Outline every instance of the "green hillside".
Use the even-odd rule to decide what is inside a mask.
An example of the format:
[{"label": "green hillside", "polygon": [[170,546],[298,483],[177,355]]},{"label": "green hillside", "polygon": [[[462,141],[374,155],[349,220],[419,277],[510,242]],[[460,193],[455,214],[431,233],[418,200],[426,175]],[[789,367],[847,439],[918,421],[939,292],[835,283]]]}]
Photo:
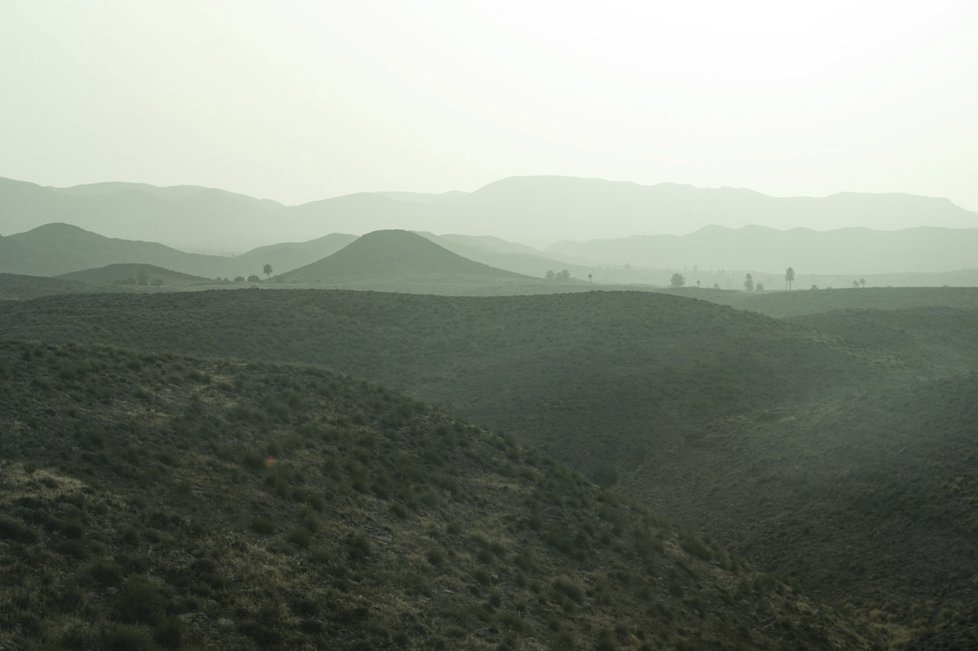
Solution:
[{"label": "green hillside", "polygon": [[[764,566],[775,568],[820,597],[836,603],[876,604],[898,620],[913,624],[914,648],[978,649],[978,561],[974,546],[978,533],[978,376],[973,374],[890,389],[868,388],[843,400],[825,401],[804,409],[776,410],[752,417],[733,417],[717,424],[695,442],[696,453],[667,453],[655,462],[654,471],[639,467],[625,479],[623,490],[636,497],[646,496],[655,509],[673,514],[683,524],[705,532]],[[684,479],[695,472],[696,482]]]},{"label": "green hillside", "polygon": [[540,284],[539,280],[484,265],[455,254],[423,237],[407,231],[388,230],[370,233],[359,238],[339,251],[321,260],[278,276],[278,282],[295,283],[318,283],[329,287],[387,289],[395,289],[399,287],[418,288],[427,285],[463,285]]},{"label": "green hillside", "polygon": [[27,275],[0,273],[0,300],[21,300],[46,296],[54,296],[81,293],[90,293],[110,291],[122,291],[126,288],[118,287],[97,287],[87,283],[62,279]]},{"label": "green hillside", "polygon": [[[0,328],[14,338],[103,343],[156,351],[316,365],[387,384],[471,420],[493,426],[562,460],[602,484],[621,480],[618,489],[681,515],[687,525],[736,545],[742,554],[835,602],[871,614],[882,628],[912,627],[916,648],[959,648],[940,640],[970,639],[974,627],[965,599],[950,596],[941,577],[953,575],[958,595],[972,568],[961,555],[955,511],[932,515],[943,508],[939,490],[923,491],[913,518],[890,520],[886,509],[860,515],[863,508],[878,508],[894,485],[962,481],[966,496],[969,475],[926,455],[943,413],[962,434],[953,453],[965,462],[973,456],[975,419],[953,406],[973,404],[966,389],[948,391],[955,401],[947,406],[937,400],[916,419],[897,408],[917,410],[914,394],[932,395],[942,383],[976,368],[978,310],[939,308],[904,310],[839,310],[785,320],[668,294],[614,292],[485,298],[444,297],[339,291],[251,291],[62,298],[10,303],[0,314]],[[871,443],[861,448],[853,433],[857,423],[879,426],[862,437]],[[872,532],[876,525],[891,538],[885,555]],[[857,563],[816,562],[840,553]],[[891,438],[888,413],[905,428]],[[910,562],[921,549],[928,549],[927,563]],[[932,607],[946,599],[947,610]]]},{"label": "green hillside", "polygon": [[753,313],[661,294],[614,292],[485,298],[443,297],[315,290],[255,290],[117,297],[109,296],[40,300],[18,304],[0,314],[0,327],[11,336],[121,345],[172,352],[318,364],[343,372],[384,382],[478,422],[502,428],[589,473],[611,473],[623,464],[634,464],[656,449],[677,444],[718,417],[787,405],[847,390],[887,372],[908,373],[887,351],[862,359],[821,335]]},{"label": "green hillside", "polygon": [[107,285],[189,286],[202,285],[212,285],[215,281],[203,277],[186,274],[149,264],[127,263],[120,263],[97,268],[62,274],[59,278],[75,281]]},{"label": "green hillside", "polygon": [[814,314],[846,309],[881,310],[900,310],[914,308],[944,307],[966,309],[978,309],[978,288],[966,287],[907,287],[877,288],[861,288],[805,290],[752,293],[736,291],[690,288],[662,290],[666,293],[704,300],[764,314],[778,318]]},{"label": "green hillside", "polygon": [[1,342],[0,348],[0,643],[4,648],[83,649],[220,648],[251,649],[695,649],[870,648],[871,642],[862,628],[745,565],[711,544],[684,533],[503,436],[471,426],[380,388],[311,369],[190,359],[101,348]]}]

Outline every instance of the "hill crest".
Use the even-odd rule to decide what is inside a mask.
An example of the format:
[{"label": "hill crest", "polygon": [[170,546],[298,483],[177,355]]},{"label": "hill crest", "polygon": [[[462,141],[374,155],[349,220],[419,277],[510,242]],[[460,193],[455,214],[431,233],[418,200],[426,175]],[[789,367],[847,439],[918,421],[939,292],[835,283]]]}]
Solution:
[{"label": "hill crest", "polygon": [[392,229],[371,232],[357,239],[339,251],[316,262],[279,276],[278,281],[286,282],[354,283],[384,281],[446,281],[511,283],[516,282],[537,282],[536,279],[485,265],[460,256],[417,234],[403,230]]}]

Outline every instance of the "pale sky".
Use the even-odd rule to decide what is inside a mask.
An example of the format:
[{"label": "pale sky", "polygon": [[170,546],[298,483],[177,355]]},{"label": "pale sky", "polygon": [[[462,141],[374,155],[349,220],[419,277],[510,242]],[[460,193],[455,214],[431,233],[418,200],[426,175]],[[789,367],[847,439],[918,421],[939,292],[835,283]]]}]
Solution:
[{"label": "pale sky", "polygon": [[744,186],[776,196],[831,194],[838,191],[907,192],[948,198],[966,208],[978,211],[978,1],[673,1],[669,2],[464,0],[390,1],[0,0],[0,176],[59,186],[113,180],[212,186],[292,203],[369,190],[466,191],[511,175],[564,174],[652,184],[665,181],[708,187]]}]

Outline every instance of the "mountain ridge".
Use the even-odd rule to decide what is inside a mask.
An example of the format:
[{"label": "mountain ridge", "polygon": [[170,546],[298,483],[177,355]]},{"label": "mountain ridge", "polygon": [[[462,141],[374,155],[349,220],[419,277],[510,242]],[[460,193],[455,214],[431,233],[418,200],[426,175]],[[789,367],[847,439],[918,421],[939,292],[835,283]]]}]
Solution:
[{"label": "mountain ridge", "polygon": [[7,179],[0,180],[0,232],[20,231],[54,220],[69,221],[84,228],[124,238],[161,241],[177,247],[216,250],[246,250],[278,240],[309,240],[331,231],[362,233],[389,228],[479,234],[491,223],[496,234],[511,239],[546,239],[559,232],[577,239],[624,236],[630,233],[683,233],[713,223],[736,227],[752,223],[783,227],[804,226],[825,229],[854,224],[876,229],[893,229],[914,226],[978,227],[978,215],[949,201],[903,193],[838,193],[824,197],[773,197],[749,189],[709,188],[663,183],[653,185],[562,176],[528,176],[503,178],[469,193],[453,192],[431,195],[421,193],[363,192],[289,205],[222,190],[192,186],[161,188],[144,184],[105,183],[61,189]]}]

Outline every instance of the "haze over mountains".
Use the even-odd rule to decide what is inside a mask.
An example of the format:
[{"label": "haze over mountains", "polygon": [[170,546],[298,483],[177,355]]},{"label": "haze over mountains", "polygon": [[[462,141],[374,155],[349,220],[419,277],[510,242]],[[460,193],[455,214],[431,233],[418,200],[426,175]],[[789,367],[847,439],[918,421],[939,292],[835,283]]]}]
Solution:
[{"label": "haze over mountains", "polygon": [[573,177],[543,176],[506,178],[474,191],[437,194],[382,192],[354,194],[292,206],[219,190],[192,186],[159,187],[129,183],[102,183],[60,189],[0,178],[0,233],[8,235],[53,222],[65,222],[112,237],[155,241],[191,251],[230,253],[282,241],[307,241],[332,233],[363,233],[387,228],[478,235],[492,234],[513,240],[591,239],[651,234],[685,234],[710,225],[738,228],[753,225],[783,228],[804,227],[821,231],[854,226],[886,230],[925,226],[952,228],[978,228],[978,214],[963,209],[947,200],[903,194],[842,193],[822,198],[805,197],[775,198],[745,189],[724,188],[712,189],[665,183],[652,186]]}]

